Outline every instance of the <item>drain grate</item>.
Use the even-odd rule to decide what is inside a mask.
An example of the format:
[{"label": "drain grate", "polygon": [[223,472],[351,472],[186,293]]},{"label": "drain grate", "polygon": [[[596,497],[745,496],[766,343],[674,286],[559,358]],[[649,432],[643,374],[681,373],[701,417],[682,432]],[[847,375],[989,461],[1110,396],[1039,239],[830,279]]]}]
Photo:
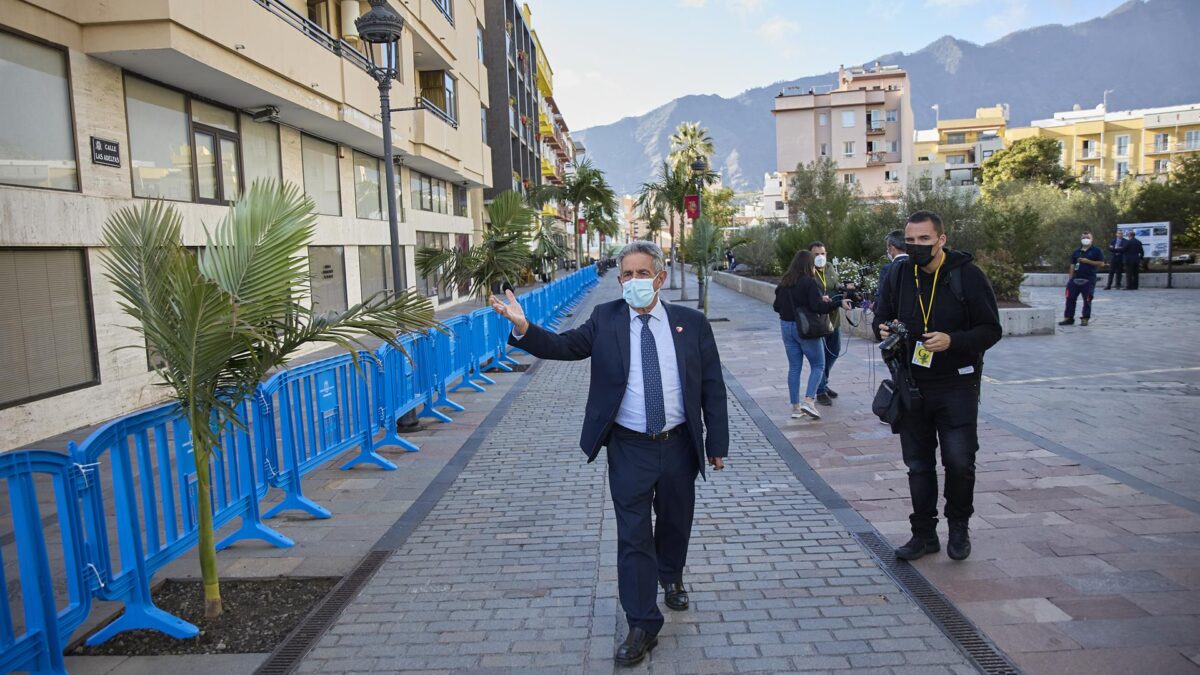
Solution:
[{"label": "drain grate", "polygon": [[256,671],[254,675],[286,675],[292,673],[299,665],[303,658],[332,625],[337,618],[390,555],[392,551],[378,550],[368,553],[353,570],[336,585],[322,601],[276,648]]},{"label": "drain grate", "polygon": [[989,675],[1018,675],[1022,672],[1001,652],[964,616],[915,568],[906,562],[897,560],[892,547],[877,532],[857,532],[852,534],[880,564],[884,571],[905,590],[967,657],[971,659],[980,671]]}]

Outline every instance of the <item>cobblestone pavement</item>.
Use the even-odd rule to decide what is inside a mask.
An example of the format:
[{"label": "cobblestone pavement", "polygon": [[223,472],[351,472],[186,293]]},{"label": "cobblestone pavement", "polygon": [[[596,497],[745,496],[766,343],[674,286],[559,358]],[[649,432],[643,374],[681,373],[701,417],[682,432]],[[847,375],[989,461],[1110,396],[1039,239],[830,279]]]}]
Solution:
[{"label": "cobblestone pavement", "polygon": [[[985,383],[977,473],[976,516],[972,521],[974,550],[970,560],[957,564],[942,555],[928,556],[914,565],[1005,652],[1030,673],[1200,673],[1200,515],[1194,511],[1197,463],[1196,350],[1190,346],[1200,294],[1186,291],[1100,292],[1092,326],[1061,329],[1056,336],[1006,338],[988,355],[984,373],[998,383]],[[886,375],[872,343],[850,338],[830,380],[841,396],[818,423],[790,419],[778,319],[769,306],[714,285],[710,315],[732,319],[714,324],[724,361],[808,463],[868,521],[897,544],[908,537],[909,490],[897,440],[869,412],[875,382]],[[1058,289],[1034,289],[1034,302],[1061,307]]]},{"label": "cobblestone pavement", "polygon": [[[541,362],[528,385],[434,509],[350,605],[303,663],[301,673],[426,671],[612,672],[611,654],[625,630],[616,595],[615,528],[608,501],[603,459],[588,466],[576,446],[584,408],[588,363]],[[769,672],[853,669],[876,672],[973,672],[959,652],[863,551],[831,513],[800,484],[735,398],[730,398],[732,450],[728,468],[700,485],[695,529],[686,579],[691,591],[692,610],[668,615],[659,645],[637,672]],[[588,303],[616,297],[615,284],[607,277]]]}]

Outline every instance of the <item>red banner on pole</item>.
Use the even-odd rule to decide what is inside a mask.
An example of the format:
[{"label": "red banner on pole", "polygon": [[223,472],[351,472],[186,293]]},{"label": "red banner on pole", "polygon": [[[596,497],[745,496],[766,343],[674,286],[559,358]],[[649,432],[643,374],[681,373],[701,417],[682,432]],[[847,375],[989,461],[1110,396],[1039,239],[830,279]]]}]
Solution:
[{"label": "red banner on pole", "polygon": [[700,214],[699,196],[694,194],[688,194],[690,195],[685,195],[684,202],[685,213],[689,219],[696,220]]},{"label": "red banner on pole", "polygon": [[578,234],[582,235],[587,233],[587,223],[586,218],[579,218],[577,222],[577,228]]}]

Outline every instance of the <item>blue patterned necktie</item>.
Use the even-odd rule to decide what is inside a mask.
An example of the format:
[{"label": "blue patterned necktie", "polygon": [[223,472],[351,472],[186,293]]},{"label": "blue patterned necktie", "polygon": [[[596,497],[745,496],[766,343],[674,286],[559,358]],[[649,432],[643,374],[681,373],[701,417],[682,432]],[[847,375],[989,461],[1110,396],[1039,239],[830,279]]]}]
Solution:
[{"label": "blue patterned necktie", "polygon": [[641,354],[646,418],[647,426],[646,433],[656,434],[662,431],[666,424],[665,413],[664,395],[655,338],[649,324],[651,318],[649,314],[637,315],[643,324],[641,331]]}]

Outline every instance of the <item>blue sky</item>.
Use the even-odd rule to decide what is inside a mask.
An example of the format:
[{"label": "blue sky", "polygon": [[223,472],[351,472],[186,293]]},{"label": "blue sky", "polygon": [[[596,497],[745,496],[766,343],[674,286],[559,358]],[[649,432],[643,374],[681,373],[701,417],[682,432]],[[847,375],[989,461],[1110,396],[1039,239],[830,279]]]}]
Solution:
[{"label": "blue sky", "polygon": [[555,73],[555,97],[571,129],[580,129],[644,113],[680,95],[714,93],[729,97],[749,88],[837,69],[838,63],[857,64],[894,51],[912,52],[947,34],[983,45],[1015,30],[1051,23],[1072,24],[1106,14],[1125,0],[529,0],[533,22]]}]

